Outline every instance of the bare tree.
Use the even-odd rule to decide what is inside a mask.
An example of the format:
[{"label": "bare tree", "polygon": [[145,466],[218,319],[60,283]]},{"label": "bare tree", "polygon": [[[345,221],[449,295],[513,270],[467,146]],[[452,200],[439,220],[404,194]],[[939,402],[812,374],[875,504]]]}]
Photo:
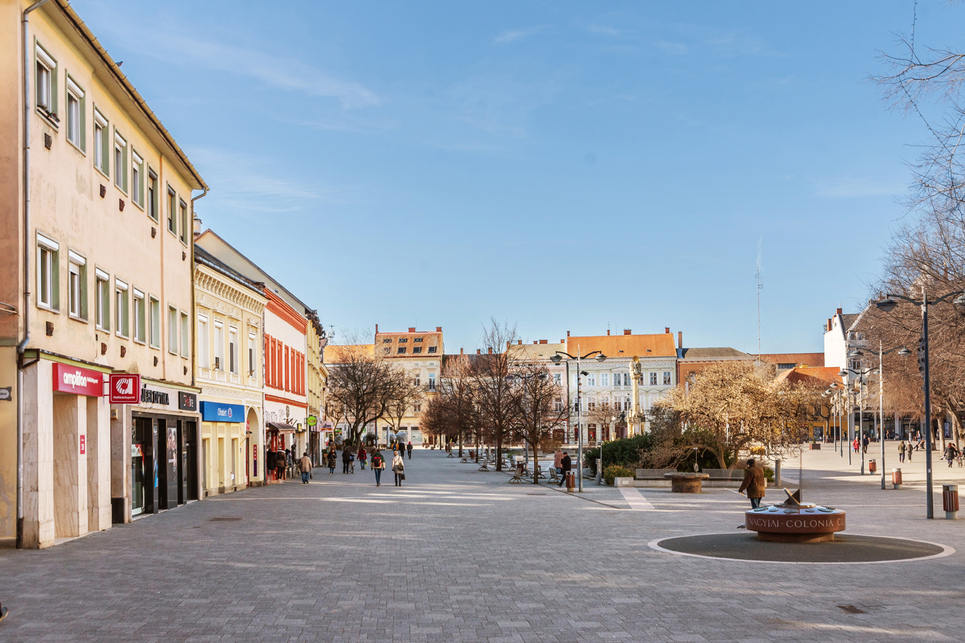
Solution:
[{"label": "bare tree", "polygon": [[553,430],[563,425],[567,416],[567,411],[562,404],[557,404],[562,394],[560,387],[553,382],[547,368],[541,364],[515,364],[509,378],[518,386],[514,398],[517,405],[516,418],[518,422],[518,433],[532,450],[534,466],[533,484],[538,484],[538,476],[535,475],[540,445],[552,437]]},{"label": "bare tree", "polygon": [[510,442],[519,423],[517,419],[518,409],[517,397],[518,389],[507,377],[511,371],[511,366],[516,360],[516,330],[492,320],[485,332],[484,341],[486,352],[473,358],[472,371],[474,397],[483,433],[496,449],[496,468],[501,471],[503,446]]},{"label": "bare tree", "polygon": [[328,398],[332,407],[348,423],[348,435],[345,440],[350,444],[358,443],[367,425],[390,416],[391,409],[398,404],[399,397],[406,388],[405,376],[380,357],[360,346],[333,347],[339,356],[330,369],[328,381]]},{"label": "bare tree", "polygon": [[474,436],[478,436],[479,420],[474,404],[473,379],[470,361],[470,356],[462,355],[444,359],[441,377],[437,387],[438,394],[430,400],[422,419],[422,428],[430,434],[443,437],[447,440],[458,440],[461,446],[464,439]]}]

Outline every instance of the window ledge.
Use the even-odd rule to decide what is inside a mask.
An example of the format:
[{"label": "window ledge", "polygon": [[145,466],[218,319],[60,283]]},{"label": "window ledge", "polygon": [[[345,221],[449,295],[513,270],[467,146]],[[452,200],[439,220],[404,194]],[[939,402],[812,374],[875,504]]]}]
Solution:
[{"label": "window ledge", "polygon": [[35,109],[37,115],[39,116],[47,123],[56,130],[59,131],[60,124],[60,120],[55,112],[49,112],[39,105]]}]

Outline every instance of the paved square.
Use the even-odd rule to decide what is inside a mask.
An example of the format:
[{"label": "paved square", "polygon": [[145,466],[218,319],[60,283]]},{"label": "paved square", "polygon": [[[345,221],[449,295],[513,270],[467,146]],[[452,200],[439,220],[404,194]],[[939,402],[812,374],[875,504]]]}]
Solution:
[{"label": "paved square", "polygon": [[[436,451],[416,451],[407,463],[405,487],[394,487],[390,473],[378,489],[371,471],[330,476],[320,468],[311,484],[288,483],[216,497],[41,551],[0,550],[0,601],[12,611],[0,628],[1,641],[574,641],[961,640],[965,597],[965,521],[944,521],[938,485],[935,521],[924,519],[923,456],[903,465],[905,488],[881,491],[878,477],[857,475],[857,468],[828,450],[804,453],[804,499],[847,509],[849,533],[919,539],[954,547],[956,553],[942,558],[894,563],[827,565],[760,564],[674,555],[650,549],[648,541],[674,536],[735,531],[749,503],[730,489],[709,490],[698,496],[682,496],[663,489],[605,489],[588,480],[583,496],[561,492],[555,486],[509,485],[507,473],[485,472]],[[965,469],[951,469],[935,458],[935,479],[965,481]],[[797,462],[785,466],[785,482],[796,486]],[[780,502],[784,493],[772,489],[764,502]]]}]

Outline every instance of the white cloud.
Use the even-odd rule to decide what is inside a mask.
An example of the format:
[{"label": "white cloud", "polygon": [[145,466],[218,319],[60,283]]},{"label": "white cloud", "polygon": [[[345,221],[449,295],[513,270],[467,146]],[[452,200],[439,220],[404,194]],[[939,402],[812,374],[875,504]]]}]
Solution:
[{"label": "white cloud", "polygon": [[506,30],[493,38],[493,43],[500,45],[508,44],[524,40],[546,29],[546,25],[527,28]]}]

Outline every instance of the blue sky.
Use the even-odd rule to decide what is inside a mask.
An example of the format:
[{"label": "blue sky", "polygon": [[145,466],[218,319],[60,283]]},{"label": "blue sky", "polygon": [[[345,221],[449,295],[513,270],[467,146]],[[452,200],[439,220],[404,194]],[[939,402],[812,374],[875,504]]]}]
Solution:
[{"label": "blue sky", "polygon": [[[761,342],[764,353],[823,351],[822,325],[838,306],[856,311],[871,293],[892,229],[904,219],[910,162],[927,135],[920,120],[888,109],[869,75],[882,73],[881,52],[898,53],[897,35],[910,32],[914,0],[849,2],[323,2],[118,2],[74,0],[73,5],[163,121],[213,189],[196,207],[203,221],[314,307],[339,341],[356,331],[443,328],[447,352],[476,348],[489,318],[515,323],[524,341],[630,329],[637,333],[683,330],[686,346],[725,346],[758,351],[756,265],[762,265]],[[935,47],[958,45],[965,7],[924,1],[917,11],[916,42]]]}]

